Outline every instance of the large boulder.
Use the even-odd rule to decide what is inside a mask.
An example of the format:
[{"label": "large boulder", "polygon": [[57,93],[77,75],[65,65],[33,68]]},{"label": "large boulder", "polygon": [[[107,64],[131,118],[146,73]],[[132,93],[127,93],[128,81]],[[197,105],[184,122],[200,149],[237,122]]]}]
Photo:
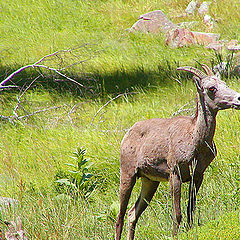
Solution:
[{"label": "large boulder", "polygon": [[157,10],[142,15],[140,16],[138,21],[135,23],[133,25],[129,30],[129,31],[133,32],[137,31],[145,33],[151,33],[155,34],[161,32],[166,33],[170,30],[177,28],[177,25],[171,22],[161,10]]},{"label": "large boulder", "polygon": [[[165,34],[166,38],[166,44],[172,47],[180,47],[187,46],[195,44],[202,45],[206,46],[219,40],[220,36],[219,34],[200,32],[191,31],[185,27],[180,26],[176,24],[169,20],[167,16],[160,10],[156,10],[142,15],[140,16],[138,21],[129,29],[130,32],[134,32],[138,31],[144,33],[149,33],[156,34],[161,33]],[[208,19],[205,21],[209,21],[212,19]],[[208,2],[205,2],[207,7]],[[196,3],[193,0],[192,3]]]},{"label": "large boulder", "polygon": [[169,31],[166,37],[166,42],[165,40],[166,45],[167,45],[174,48],[179,47],[188,46],[196,43],[194,36],[192,32],[184,28],[178,28],[171,31]]},{"label": "large boulder", "polygon": [[203,45],[205,46],[211,44],[209,43],[214,43],[219,40],[220,36],[219,34],[207,33],[203,32],[199,32],[191,31],[187,29],[183,28],[179,28],[168,32],[166,39],[166,45],[168,45],[172,47],[180,47],[192,45],[194,44]]},{"label": "large boulder", "polygon": [[196,44],[203,45],[205,46],[211,43],[217,42],[220,38],[220,34],[211,33],[201,32],[192,31],[193,34],[196,41]]}]

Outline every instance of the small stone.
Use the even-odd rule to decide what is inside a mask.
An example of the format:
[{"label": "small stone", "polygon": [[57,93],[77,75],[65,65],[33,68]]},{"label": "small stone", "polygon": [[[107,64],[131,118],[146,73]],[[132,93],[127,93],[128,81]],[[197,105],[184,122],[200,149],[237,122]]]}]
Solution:
[{"label": "small stone", "polygon": [[211,2],[205,2],[207,1],[203,2],[200,6],[198,10],[198,12],[200,15],[207,14],[209,11],[209,4],[210,6]]},{"label": "small stone", "polygon": [[189,14],[194,14],[195,11],[197,7],[198,3],[198,1],[196,1],[192,0],[188,5],[186,9],[185,10],[186,13]]},{"label": "small stone", "polygon": [[203,20],[205,24],[209,23],[212,19],[210,15],[207,14],[205,15]]},{"label": "small stone", "polygon": [[235,45],[237,46],[227,47],[228,50],[233,51],[235,52],[240,51],[240,45]]},{"label": "small stone", "polygon": [[216,22],[210,15],[206,14],[204,17],[203,21],[209,28],[213,28],[216,23]]},{"label": "small stone", "polygon": [[230,40],[227,44],[227,46],[236,45],[238,45],[238,40],[234,39]]}]

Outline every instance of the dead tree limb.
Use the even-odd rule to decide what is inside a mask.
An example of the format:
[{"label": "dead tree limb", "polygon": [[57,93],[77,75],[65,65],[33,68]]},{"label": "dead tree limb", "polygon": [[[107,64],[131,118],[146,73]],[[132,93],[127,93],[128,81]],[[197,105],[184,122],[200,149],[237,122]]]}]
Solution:
[{"label": "dead tree limb", "polygon": [[[61,50],[44,56],[37,61],[35,63],[24,66],[18,69],[12,73],[2,81],[0,83],[0,90],[1,90],[5,88],[17,87],[13,85],[11,85],[5,86],[5,84],[11,80],[14,76],[25,70],[29,68],[38,69],[42,69],[40,68],[46,69],[52,71],[56,73],[62,77],[78,85],[83,88],[85,88],[85,86],[77,81],[60,72],[74,66],[85,62],[91,59],[92,57],[93,56],[89,56],[87,59],[83,60],[79,60],[67,65],[67,66],[62,67],[63,61],[63,57],[62,59],[61,54],[63,54],[67,53],[72,54],[72,56],[74,56],[74,59],[78,59],[80,57],[78,55],[74,55],[71,53],[74,51],[87,46],[89,44],[85,44],[76,48],[65,50]],[[51,59],[51,57],[57,57],[60,62],[60,67],[58,68],[48,66],[44,64],[43,63],[43,62]]]}]

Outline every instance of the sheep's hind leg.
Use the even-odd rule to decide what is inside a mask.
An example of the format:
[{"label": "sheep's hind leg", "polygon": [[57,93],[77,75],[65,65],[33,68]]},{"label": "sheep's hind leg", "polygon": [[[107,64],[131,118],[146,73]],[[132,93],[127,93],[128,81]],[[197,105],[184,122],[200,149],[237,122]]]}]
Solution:
[{"label": "sheep's hind leg", "polygon": [[124,222],[124,218],[127,208],[128,203],[129,201],[132,190],[136,182],[136,174],[131,175],[127,174],[124,174],[122,171],[120,179],[120,210],[117,219],[115,227],[115,240],[120,240]]},{"label": "sheep's hind leg", "polygon": [[153,196],[156,191],[159,184],[159,182],[153,181],[147,178],[141,178],[142,182],[141,192],[139,197],[135,204],[134,205],[130,210],[128,213],[128,235],[127,239],[129,240],[133,240],[134,238],[136,224],[140,216],[146,208],[150,202]]}]

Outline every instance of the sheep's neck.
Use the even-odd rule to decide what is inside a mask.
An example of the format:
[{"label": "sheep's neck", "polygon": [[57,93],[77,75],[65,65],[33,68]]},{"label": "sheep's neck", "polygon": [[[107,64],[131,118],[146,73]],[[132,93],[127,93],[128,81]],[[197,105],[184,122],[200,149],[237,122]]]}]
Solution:
[{"label": "sheep's neck", "polygon": [[209,106],[208,107],[202,96],[200,96],[198,100],[197,106],[197,110],[195,118],[195,122],[194,139],[195,144],[199,145],[200,144],[206,142],[211,145],[212,143],[215,131],[216,123],[216,117],[217,111],[212,110]]}]

